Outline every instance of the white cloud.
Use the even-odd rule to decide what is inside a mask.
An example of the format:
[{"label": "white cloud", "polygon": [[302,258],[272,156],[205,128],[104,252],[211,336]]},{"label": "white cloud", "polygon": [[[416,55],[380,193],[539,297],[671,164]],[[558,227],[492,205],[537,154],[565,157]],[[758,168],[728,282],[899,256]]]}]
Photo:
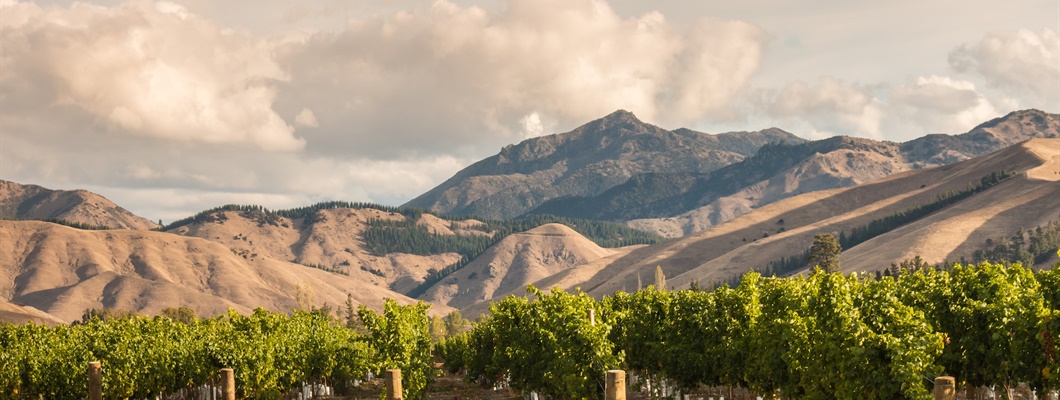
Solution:
[{"label": "white cloud", "polygon": [[179,5],[166,2],[153,3],[142,1],[111,8],[79,3],[66,8],[52,7],[43,8],[31,3],[7,5],[0,21],[4,34],[0,40],[3,55],[0,59],[0,89],[5,99],[5,108],[32,110],[41,118],[55,118],[55,105],[76,107],[92,115],[96,123],[108,125],[114,133],[210,143],[249,143],[266,150],[296,150],[304,147],[304,140],[295,136],[292,128],[271,109],[277,95],[274,82],[287,79],[286,75],[273,59],[269,43],[228,29],[190,14]]},{"label": "white cloud", "polygon": [[523,138],[531,138],[541,136],[544,132],[544,127],[542,123],[540,115],[536,112],[532,112],[524,117],[521,121]]},{"label": "white cloud", "polygon": [[896,121],[892,125],[895,129],[904,125],[906,129],[920,128],[918,132],[911,132],[917,136],[924,133],[960,133],[1001,114],[982,93],[978,91],[972,82],[940,76],[918,77],[914,83],[893,88],[890,92],[890,98],[892,117]]},{"label": "white cloud", "polygon": [[765,114],[789,129],[804,129],[806,136],[815,139],[836,135],[864,136],[877,139],[908,140],[929,133],[959,134],[965,132],[978,124],[1012,110],[1017,105],[1011,98],[1000,101],[1004,109],[1000,110],[971,82],[944,76],[932,75],[918,77],[912,82],[904,84],[890,84],[864,85],[849,83],[830,77],[822,77],[813,85],[797,81],[779,90],[763,90],[754,102]]},{"label": "white cloud", "polygon": [[299,125],[305,127],[311,127],[315,128],[320,126],[314,114],[309,108],[304,108],[295,118],[295,122]]},{"label": "white cloud", "polygon": [[871,88],[847,83],[835,78],[826,76],[820,78],[816,84],[810,85],[803,82],[794,82],[777,91],[766,91],[762,98],[758,100],[758,106],[764,108],[769,116],[786,123],[794,123],[801,122],[809,125],[811,130],[809,136],[815,138],[834,135],[866,136],[879,138],[881,134],[880,125],[884,115],[879,101],[873,96]]},{"label": "white cloud", "polygon": [[310,107],[322,123],[308,147],[337,152],[371,152],[379,157],[406,157],[416,154],[463,151],[471,147],[478,155],[523,137],[525,117],[535,112],[561,127],[571,128],[619,109],[630,110],[646,120],[666,125],[682,126],[709,116],[729,116],[731,101],[759,67],[766,36],[762,30],[745,22],[704,19],[687,30],[674,27],[659,12],[621,19],[606,2],[594,0],[511,0],[505,10],[495,13],[474,7],[464,7],[442,0],[427,7],[353,20],[339,33],[320,33],[280,47],[279,64],[290,66],[290,81],[282,85],[280,107]]},{"label": "white cloud", "polygon": [[1000,87],[1022,89],[1049,99],[1054,105],[1060,93],[1060,34],[1055,30],[1046,28],[1039,31],[1024,29],[1006,32],[996,32],[988,34],[979,42],[971,46],[963,45],[950,52],[949,63],[958,72],[974,72],[982,76],[992,85]]}]

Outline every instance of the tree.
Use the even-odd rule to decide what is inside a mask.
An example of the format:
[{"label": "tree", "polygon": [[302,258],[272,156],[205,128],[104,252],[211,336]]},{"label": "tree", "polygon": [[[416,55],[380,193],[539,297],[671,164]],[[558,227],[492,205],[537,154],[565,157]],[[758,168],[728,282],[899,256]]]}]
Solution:
[{"label": "tree", "polygon": [[193,324],[198,320],[196,313],[193,309],[185,306],[182,306],[178,308],[165,308],[161,311],[161,315],[181,323],[188,324]]},{"label": "tree", "polygon": [[838,272],[840,269],[840,263],[839,259],[842,249],[838,241],[834,235],[830,234],[816,234],[810,249],[810,254],[808,260],[808,265],[815,265],[820,267],[826,272]]},{"label": "tree", "polygon": [[662,291],[666,291],[666,277],[661,267],[657,265],[656,270],[654,276],[654,285],[656,290]]},{"label": "tree", "polygon": [[471,325],[470,321],[462,317],[459,311],[454,311],[444,317],[443,322],[447,333],[447,337],[453,337],[470,329]]},{"label": "tree", "polygon": [[434,316],[430,318],[429,334],[430,334],[432,340],[436,342],[448,337],[449,332],[442,318],[438,316]]}]

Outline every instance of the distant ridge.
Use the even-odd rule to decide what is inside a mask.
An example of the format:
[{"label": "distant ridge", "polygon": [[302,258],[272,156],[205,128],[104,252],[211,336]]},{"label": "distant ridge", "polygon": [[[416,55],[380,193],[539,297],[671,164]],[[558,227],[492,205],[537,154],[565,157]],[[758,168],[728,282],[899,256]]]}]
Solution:
[{"label": "distant ridge", "polygon": [[38,220],[59,220],[88,226],[124,229],[147,230],[157,228],[157,224],[134,214],[98,194],[83,190],[51,190],[35,185],[25,185],[0,179],[0,218],[5,219]]}]

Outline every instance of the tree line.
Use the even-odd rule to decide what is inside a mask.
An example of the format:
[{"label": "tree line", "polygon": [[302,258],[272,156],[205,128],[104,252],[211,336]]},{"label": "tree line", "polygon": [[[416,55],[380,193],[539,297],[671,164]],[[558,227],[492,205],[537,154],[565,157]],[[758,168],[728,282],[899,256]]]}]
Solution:
[{"label": "tree line", "polygon": [[[837,240],[842,249],[848,249],[891,231],[903,225],[913,222],[941,209],[989,188],[1012,176],[1010,172],[999,170],[982,177],[978,185],[969,184],[966,189],[938,194],[932,201],[922,205],[918,204],[911,207],[880,218],[875,218],[866,224],[852,228],[849,233],[840,230]],[[800,254],[783,257],[778,260],[772,261],[761,271],[768,275],[782,275],[813,265],[809,263],[810,251],[809,249]]]}]

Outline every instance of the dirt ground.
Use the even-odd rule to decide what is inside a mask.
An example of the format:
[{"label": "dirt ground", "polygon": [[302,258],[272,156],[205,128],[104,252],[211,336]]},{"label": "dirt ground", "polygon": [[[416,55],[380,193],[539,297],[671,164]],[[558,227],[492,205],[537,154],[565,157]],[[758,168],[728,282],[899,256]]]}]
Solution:
[{"label": "dirt ground", "polygon": [[[500,390],[493,390],[464,382],[460,377],[452,375],[444,375],[435,379],[427,388],[428,394],[427,399],[434,400],[507,400],[521,399],[521,396],[508,389]],[[335,398],[346,400],[379,400],[382,389],[383,380],[377,379],[372,382],[366,383],[352,393]]]}]

